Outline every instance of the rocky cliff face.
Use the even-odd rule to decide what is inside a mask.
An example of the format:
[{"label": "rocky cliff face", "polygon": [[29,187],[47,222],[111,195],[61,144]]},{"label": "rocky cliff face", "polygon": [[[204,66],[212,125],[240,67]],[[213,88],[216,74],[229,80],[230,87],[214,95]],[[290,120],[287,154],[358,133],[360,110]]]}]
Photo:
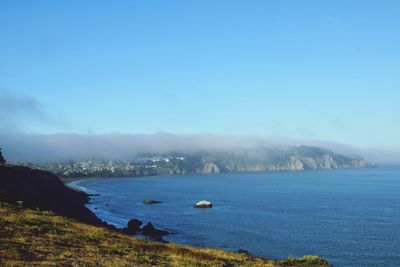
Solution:
[{"label": "rocky cliff face", "polygon": [[254,156],[250,153],[237,153],[233,154],[225,153],[221,153],[217,155],[209,154],[205,156],[209,161],[204,164],[201,172],[209,173],[212,172],[229,172],[260,171],[283,171],[322,170],[345,168],[361,168],[374,166],[374,164],[369,163],[358,157],[354,157],[344,156],[325,149],[314,147],[300,146],[287,149],[276,150],[271,149],[267,149],[260,151]]},{"label": "rocky cliff face", "polygon": [[220,173],[220,169],[219,168],[215,163],[211,162],[205,162],[202,169],[199,171],[202,173]]},{"label": "rocky cliff face", "polygon": [[199,173],[242,172],[265,171],[293,171],[312,170],[323,169],[321,170],[344,168],[361,168],[374,166],[374,164],[369,163],[357,156],[344,156],[323,148],[304,146],[299,146],[295,147],[271,148],[260,147],[249,149],[233,149],[229,151],[217,151],[173,152],[161,154],[150,154],[140,155],[139,160],[125,161],[101,161],[96,162],[90,161],[64,164],[62,163],[55,163],[42,165],[38,165],[37,168],[50,171],[62,177],[131,177],[135,176],[188,174]]}]

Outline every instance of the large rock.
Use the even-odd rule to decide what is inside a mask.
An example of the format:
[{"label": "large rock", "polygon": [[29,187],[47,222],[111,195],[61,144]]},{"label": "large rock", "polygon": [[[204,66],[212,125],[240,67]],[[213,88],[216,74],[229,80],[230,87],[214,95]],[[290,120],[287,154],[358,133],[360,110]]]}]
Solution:
[{"label": "large rock", "polygon": [[151,222],[150,222],[142,228],[142,234],[148,236],[155,238],[157,237],[161,237],[170,234],[168,233],[170,232],[158,229],[157,229],[153,226]]},{"label": "large rock", "polygon": [[220,173],[220,169],[219,168],[215,163],[211,162],[206,162],[206,164],[205,162],[201,171],[203,173]]},{"label": "large rock", "polygon": [[141,230],[140,226],[144,223],[143,222],[137,219],[132,219],[128,221],[127,228],[129,232],[133,234],[134,233],[140,232]]},{"label": "large rock", "polygon": [[211,202],[204,200],[197,202],[194,206],[194,208],[212,208],[212,206],[213,206]]},{"label": "large rock", "polygon": [[334,169],[338,168],[338,166],[336,162],[331,155],[325,154],[320,158],[320,168],[323,169]]},{"label": "large rock", "polygon": [[290,156],[289,158],[289,162],[287,164],[287,168],[290,170],[298,171],[299,170],[304,170],[304,166],[302,162],[297,158],[293,156]]}]

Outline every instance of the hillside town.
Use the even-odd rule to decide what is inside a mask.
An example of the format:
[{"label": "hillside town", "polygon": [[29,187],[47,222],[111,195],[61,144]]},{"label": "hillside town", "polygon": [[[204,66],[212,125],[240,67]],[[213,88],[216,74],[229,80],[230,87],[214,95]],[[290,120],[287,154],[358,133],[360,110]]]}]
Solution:
[{"label": "hillside town", "polygon": [[185,157],[147,156],[145,157],[139,157],[134,160],[97,160],[97,159],[77,161],[71,161],[47,163],[18,162],[19,165],[50,171],[63,178],[88,177],[112,177],[135,176],[143,176],[154,175],[162,173],[162,169],[169,165],[178,161],[183,161]]}]

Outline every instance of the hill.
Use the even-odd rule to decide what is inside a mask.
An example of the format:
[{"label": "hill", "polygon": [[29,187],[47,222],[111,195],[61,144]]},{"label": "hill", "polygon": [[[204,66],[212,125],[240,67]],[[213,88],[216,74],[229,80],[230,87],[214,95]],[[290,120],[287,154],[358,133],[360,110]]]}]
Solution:
[{"label": "hill", "polygon": [[212,249],[191,247],[174,244],[165,244],[127,236],[104,228],[83,224],[67,218],[56,215],[48,211],[38,211],[27,209],[4,203],[0,203],[0,234],[1,238],[0,247],[0,266],[7,266],[305,266],[311,267],[324,266],[332,266],[318,256],[306,256],[300,259],[290,258],[283,260],[269,260],[256,257],[246,253],[235,253]]},{"label": "hill", "polygon": [[206,173],[233,172],[278,171],[294,171],[348,168],[357,168],[370,167],[374,165],[357,156],[347,156],[339,154],[327,149],[309,146],[295,146],[291,147],[262,147],[247,149],[211,151],[200,151],[190,152],[176,151],[161,153],[142,153],[137,155],[130,160],[100,160],[98,159],[92,160],[57,162],[37,164],[21,163],[32,167],[50,171],[63,178],[84,177],[108,177],[141,176],[167,174],[183,174]]},{"label": "hill", "polygon": [[285,260],[271,260],[255,257],[245,252],[235,253],[212,249],[191,247],[145,240],[123,234],[100,220],[84,206],[88,199],[88,195],[68,188],[53,174],[20,166],[0,165],[0,266],[311,266],[332,266],[327,262],[318,256],[307,256],[297,259],[291,257]]},{"label": "hill", "polygon": [[43,210],[50,210],[64,216],[78,220],[85,223],[100,226],[104,224],[97,216],[84,206],[90,198],[86,193],[73,190],[65,186],[58,177],[51,173],[46,171],[38,170],[20,166],[6,165],[0,165],[0,201],[12,203],[20,202],[25,207],[34,209],[39,208]]}]

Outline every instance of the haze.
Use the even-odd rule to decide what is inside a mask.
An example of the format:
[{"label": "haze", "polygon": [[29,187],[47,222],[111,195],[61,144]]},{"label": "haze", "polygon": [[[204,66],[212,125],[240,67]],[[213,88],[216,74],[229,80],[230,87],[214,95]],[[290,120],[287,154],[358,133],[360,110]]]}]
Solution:
[{"label": "haze", "polygon": [[400,72],[400,32],[399,1],[311,1],[72,1],[1,1],[0,6],[0,145],[9,160],[49,160],[90,157],[129,157],[139,151],[158,151],[188,149],[211,149],[269,145],[320,144],[345,153],[355,153],[378,162],[400,162]]}]

